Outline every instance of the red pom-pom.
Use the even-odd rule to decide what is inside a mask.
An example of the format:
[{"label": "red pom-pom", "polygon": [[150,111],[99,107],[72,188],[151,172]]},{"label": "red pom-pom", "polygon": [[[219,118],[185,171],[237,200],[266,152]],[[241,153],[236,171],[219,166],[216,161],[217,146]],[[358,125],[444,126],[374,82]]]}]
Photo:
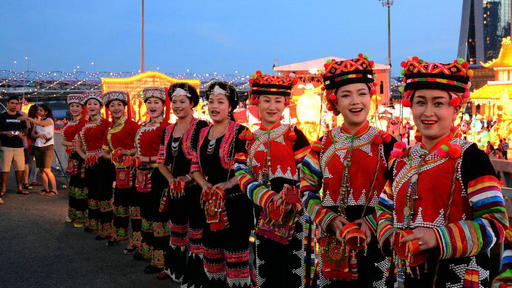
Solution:
[{"label": "red pom-pom", "polygon": [[409,99],[403,99],[402,102],[402,106],[407,107],[411,107],[411,103]]},{"label": "red pom-pom", "polygon": [[406,143],[402,141],[399,141],[395,143],[394,146],[395,149],[402,150],[406,148],[407,147]]},{"label": "red pom-pom", "polygon": [[406,67],[407,63],[408,62],[402,61],[401,63],[401,67]]},{"label": "red pom-pom", "polygon": [[463,68],[468,69],[469,67],[469,63],[468,62],[464,62],[461,64]]},{"label": "red pom-pom", "polygon": [[329,96],[329,100],[334,101],[336,100],[336,95],[333,93],[332,92]]},{"label": "red pom-pom", "polygon": [[469,99],[470,97],[470,93],[471,92],[467,91],[463,94],[464,99]]},{"label": "red pom-pom", "polygon": [[249,79],[249,83],[252,84],[253,84],[254,80],[253,82],[253,79]]},{"label": "red pom-pom", "polygon": [[459,145],[452,145],[448,151],[448,154],[450,158],[455,159],[459,158],[461,155],[461,149]]},{"label": "red pom-pom", "polygon": [[453,125],[450,129],[451,132],[453,133],[457,131],[458,129],[458,127],[454,126]]},{"label": "red pom-pom", "polygon": [[358,56],[359,58],[363,58],[364,57],[363,53],[359,53]]},{"label": "red pom-pom", "polygon": [[252,101],[253,106],[254,105],[258,105],[259,103],[259,99],[257,98],[253,100]]},{"label": "red pom-pom", "polygon": [[329,67],[329,63],[325,63],[324,66],[325,70],[326,69]]},{"label": "red pom-pom", "polygon": [[372,68],[374,65],[374,61],[372,60],[370,60],[369,63]]},{"label": "red pom-pom", "polygon": [[246,138],[245,133],[244,135],[243,133],[239,135],[239,139],[242,140],[246,140]]},{"label": "red pom-pom", "polygon": [[402,154],[404,154],[400,151],[395,150],[391,151],[391,154],[390,154],[392,158],[398,158],[402,157]]},{"label": "red pom-pom", "polygon": [[298,82],[297,78],[296,80],[295,78],[292,82],[293,85],[296,85]]},{"label": "red pom-pom", "polygon": [[453,97],[450,101],[450,105],[454,107],[456,107],[460,105],[461,103],[461,101],[459,97]]},{"label": "red pom-pom", "polygon": [[439,157],[443,158],[448,157],[448,153],[441,147],[440,146],[437,150],[437,152],[439,156]]},{"label": "red pom-pom", "polygon": [[322,91],[325,91],[325,87],[323,85],[321,88]]},{"label": "red pom-pom", "polygon": [[254,137],[252,134],[253,133],[246,135],[245,138],[246,140],[251,141],[255,138]]},{"label": "red pom-pom", "polygon": [[263,73],[259,70],[257,71],[256,72],[257,75],[261,75]]},{"label": "red pom-pom", "polygon": [[288,135],[288,139],[292,141],[295,141],[297,137],[294,131],[291,131]]},{"label": "red pom-pom", "polygon": [[374,138],[374,142],[379,145],[382,143],[383,143],[383,141],[382,137],[378,136]]},{"label": "red pom-pom", "polygon": [[385,134],[383,138],[383,139],[385,143],[389,143],[392,139],[391,135],[389,134]]},{"label": "red pom-pom", "polygon": [[417,62],[419,62],[419,57],[418,56],[414,56],[412,59],[412,61]]},{"label": "red pom-pom", "polygon": [[290,101],[288,99],[285,103],[285,106],[289,106],[290,105]]}]

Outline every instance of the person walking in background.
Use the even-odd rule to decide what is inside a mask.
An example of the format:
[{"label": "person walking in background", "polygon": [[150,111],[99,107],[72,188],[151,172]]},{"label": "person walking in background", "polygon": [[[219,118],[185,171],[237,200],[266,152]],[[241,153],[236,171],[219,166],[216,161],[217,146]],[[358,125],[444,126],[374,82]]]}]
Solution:
[{"label": "person walking in background", "polygon": [[69,111],[71,116],[71,120],[64,127],[61,134],[62,136],[61,144],[65,147],[65,150],[68,155],[68,163],[66,171],[70,177],[69,180],[69,199],[68,214],[65,221],[69,223],[73,222],[74,227],[81,228],[85,223],[87,212],[87,191],[85,188],[85,172],[84,161],[76,151],[74,143],[77,135],[85,125],[86,121],[85,117],[83,114],[83,104],[82,100],[83,96],[79,94],[71,94],[67,96],[67,103],[69,107]]},{"label": "person walking in background", "polygon": [[[35,138],[34,145],[34,154],[36,161],[36,167],[40,170],[43,186],[41,193],[42,196],[56,196],[58,193],[55,177],[51,169],[54,157],[54,117],[51,108],[45,104],[41,104],[37,109],[36,118],[27,117],[28,121],[35,125],[31,133],[33,138]],[[52,189],[50,191],[50,185]]]},{"label": "person walking in background", "polygon": [[10,96],[7,101],[7,111],[1,114],[0,115],[0,149],[2,152],[2,157],[0,157],[1,184],[0,195],[0,201],[3,203],[1,199],[5,194],[7,189],[7,182],[12,163],[14,165],[17,187],[17,193],[19,194],[28,195],[27,191],[23,189],[23,181],[25,165],[24,152],[24,147],[22,138],[22,134],[26,133],[27,127],[26,121],[23,119],[18,107],[20,102],[18,98],[14,96]]},{"label": "person walking in background", "polygon": [[508,160],[508,152],[509,144],[506,138],[503,138],[502,149],[503,158],[507,160]]}]

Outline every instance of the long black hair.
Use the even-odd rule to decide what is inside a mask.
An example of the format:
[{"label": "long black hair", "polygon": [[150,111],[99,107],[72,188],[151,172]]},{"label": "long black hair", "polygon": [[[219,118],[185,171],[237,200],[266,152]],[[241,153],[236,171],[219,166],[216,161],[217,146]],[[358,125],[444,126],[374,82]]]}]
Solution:
[{"label": "long black hair", "polygon": [[42,104],[38,106],[41,107],[46,113],[46,118],[49,118],[53,120],[53,121],[55,120],[54,117],[52,110],[47,104]]}]

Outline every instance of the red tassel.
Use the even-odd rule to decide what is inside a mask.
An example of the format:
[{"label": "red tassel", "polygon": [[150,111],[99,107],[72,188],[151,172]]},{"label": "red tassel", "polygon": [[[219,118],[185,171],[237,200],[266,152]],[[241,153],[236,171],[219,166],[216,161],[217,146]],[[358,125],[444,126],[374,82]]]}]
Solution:
[{"label": "red tassel", "polygon": [[402,105],[405,107],[410,107],[412,106],[410,100],[406,98],[407,99],[403,99],[402,101]]},{"label": "red tassel", "polygon": [[259,103],[259,99],[257,98],[253,100],[252,103],[254,105],[258,105]]},{"label": "red tassel", "polygon": [[390,142],[392,138],[391,135],[386,133],[383,138],[385,143],[389,143]]},{"label": "red tassel", "polygon": [[336,100],[336,95],[333,93],[332,92],[329,96],[329,100],[334,101]]},{"label": "red tassel", "polygon": [[289,140],[294,141],[295,141],[297,137],[294,131],[291,131],[288,136]]}]

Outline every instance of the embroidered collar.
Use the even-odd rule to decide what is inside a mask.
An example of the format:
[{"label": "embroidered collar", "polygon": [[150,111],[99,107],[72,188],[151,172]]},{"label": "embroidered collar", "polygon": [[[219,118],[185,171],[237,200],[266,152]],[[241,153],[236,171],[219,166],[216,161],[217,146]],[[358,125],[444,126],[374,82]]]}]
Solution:
[{"label": "embroidered collar", "polygon": [[428,150],[428,154],[430,154],[437,150],[437,149],[443,145],[450,144],[451,141],[453,137],[453,134],[451,133],[447,133],[449,134],[445,136],[439,140],[438,141],[438,142],[429,149],[427,149],[423,143],[420,144],[422,149],[427,150]]},{"label": "embroidered collar", "polygon": [[344,122],[341,128],[341,131],[345,134],[349,135],[355,138],[358,138],[365,134],[369,129],[370,128],[369,123],[369,121],[366,121],[364,125],[354,133],[349,132],[348,128],[347,128],[345,123]]}]

